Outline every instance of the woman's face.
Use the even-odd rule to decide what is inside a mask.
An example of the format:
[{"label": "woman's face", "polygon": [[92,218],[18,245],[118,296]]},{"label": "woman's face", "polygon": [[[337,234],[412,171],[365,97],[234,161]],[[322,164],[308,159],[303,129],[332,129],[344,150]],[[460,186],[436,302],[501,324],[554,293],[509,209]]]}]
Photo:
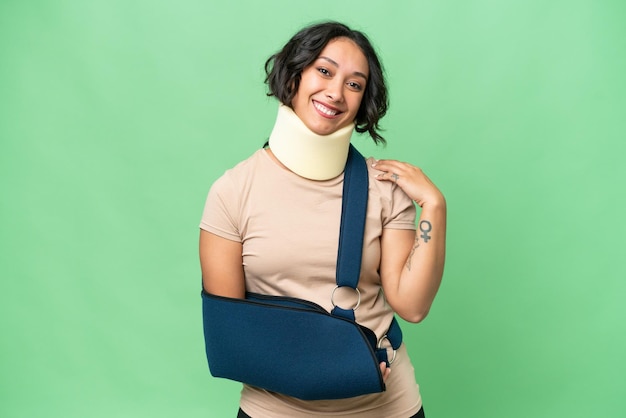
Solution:
[{"label": "woman's face", "polygon": [[303,70],[299,87],[292,101],[292,107],[294,111],[309,129],[319,135],[328,135],[354,122],[362,100],[369,74],[369,68],[367,60],[360,48],[351,40],[342,37],[331,40],[312,64]]}]

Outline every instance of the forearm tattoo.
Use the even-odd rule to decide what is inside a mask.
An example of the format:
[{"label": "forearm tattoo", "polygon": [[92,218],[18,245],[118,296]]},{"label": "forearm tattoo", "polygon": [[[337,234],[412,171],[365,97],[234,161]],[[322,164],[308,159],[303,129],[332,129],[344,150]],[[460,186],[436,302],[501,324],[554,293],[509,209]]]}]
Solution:
[{"label": "forearm tattoo", "polygon": [[422,235],[419,235],[416,233],[414,245],[411,251],[407,260],[406,265],[407,270],[411,270],[412,263],[412,259],[415,252],[420,245],[419,238],[423,239],[424,243],[428,243],[428,241],[432,238],[429,234],[432,230],[432,226],[430,222],[426,220],[422,220],[419,224],[419,229]]},{"label": "forearm tattoo", "polygon": [[422,233],[423,234],[419,237],[423,238],[425,243],[427,243],[431,238],[431,236],[427,234],[432,231],[432,226],[430,222],[426,220],[422,220],[419,225],[419,228]]}]

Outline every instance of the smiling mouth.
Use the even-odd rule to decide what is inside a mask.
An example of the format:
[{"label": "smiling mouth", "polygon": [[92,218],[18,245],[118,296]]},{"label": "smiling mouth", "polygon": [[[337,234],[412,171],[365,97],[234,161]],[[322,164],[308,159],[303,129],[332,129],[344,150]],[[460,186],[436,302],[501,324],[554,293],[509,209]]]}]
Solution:
[{"label": "smiling mouth", "polygon": [[334,109],[332,109],[316,101],[313,101],[313,104],[316,109],[317,110],[325,116],[329,117],[333,117],[341,113],[343,113],[339,111]]}]

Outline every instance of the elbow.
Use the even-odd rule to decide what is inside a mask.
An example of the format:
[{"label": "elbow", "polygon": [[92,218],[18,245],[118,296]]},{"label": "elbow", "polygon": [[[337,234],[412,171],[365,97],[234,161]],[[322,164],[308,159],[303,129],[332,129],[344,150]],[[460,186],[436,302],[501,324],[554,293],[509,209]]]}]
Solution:
[{"label": "elbow", "polygon": [[412,312],[403,314],[399,313],[398,313],[401,318],[408,322],[413,323],[419,323],[423,321],[426,317],[428,315],[429,311],[428,309],[425,310]]}]

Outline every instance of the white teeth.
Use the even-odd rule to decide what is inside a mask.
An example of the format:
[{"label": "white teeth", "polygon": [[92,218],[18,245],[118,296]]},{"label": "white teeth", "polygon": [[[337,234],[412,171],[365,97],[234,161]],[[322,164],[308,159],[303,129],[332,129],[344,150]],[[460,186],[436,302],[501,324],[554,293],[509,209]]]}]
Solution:
[{"label": "white teeth", "polygon": [[315,105],[316,109],[325,114],[329,116],[335,116],[337,113],[337,111],[332,110],[321,104],[317,102],[314,102],[314,107]]}]

